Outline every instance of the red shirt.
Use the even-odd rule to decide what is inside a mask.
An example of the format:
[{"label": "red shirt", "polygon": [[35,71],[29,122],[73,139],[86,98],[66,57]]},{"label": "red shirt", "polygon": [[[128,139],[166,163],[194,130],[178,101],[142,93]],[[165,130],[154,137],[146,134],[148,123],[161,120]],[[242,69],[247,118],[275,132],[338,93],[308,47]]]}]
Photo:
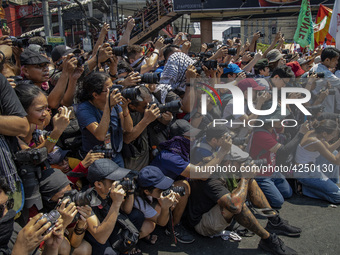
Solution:
[{"label": "red shirt", "polygon": [[[252,141],[250,149],[250,156],[254,159],[261,159],[266,158],[267,160],[267,165],[270,165],[274,167],[276,163],[276,154],[269,151],[272,148],[278,143],[276,139],[277,139],[277,136],[274,130],[271,134],[267,132],[263,131],[259,131],[253,134]],[[264,176],[268,176],[272,174],[267,172]]]},{"label": "red shirt", "polygon": [[[77,173],[77,172],[80,173],[84,173],[86,177],[87,176],[88,170],[88,169],[83,166],[81,162],[71,171]],[[66,177],[74,184],[81,178],[68,176]]]}]

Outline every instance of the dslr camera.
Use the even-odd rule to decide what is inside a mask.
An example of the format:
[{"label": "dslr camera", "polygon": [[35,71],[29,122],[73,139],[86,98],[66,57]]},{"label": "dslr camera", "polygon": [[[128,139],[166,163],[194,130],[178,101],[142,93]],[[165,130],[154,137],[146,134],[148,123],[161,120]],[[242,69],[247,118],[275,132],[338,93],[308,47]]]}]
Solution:
[{"label": "dslr camera", "polygon": [[94,146],[92,150],[94,154],[95,153],[102,153],[104,154],[104,158],[110,158],[110,159],[114,157],[115,157],[116,153],[115,154],[114,150],[110,149],[107,149],[103,146],[105,145],[97,145],[95,146]]},{"label": "dslr camera", "polygon": [[172,191],[179,194],[179,195],[183,197],[185,194],[185,188],[181,186],[172,186],[168,189],[163,191],[162,193],[163,197],[168,196],[171,192]]},{"label": "dslr camera", "polygon": [[173,113],[178,113],[182,111],[180,110],[182,105],[180,100],[176,100],[174,101],[163,104],[160,104],[156,102],[152,102],[148,105],[151,107],[151,105],[156,104],[160,111],[160,113],[163,113],[167,111]]},{"label": "dslr camera", "polygon": [[112,51],[115,56],[119,56],[122,57],[126,55],[127,55],[128,51],[127,53],[127,45],[117,46],[116,47],[114,43],[109,43],[111,48],[112,48]]},{"label": "dslr camera", "polygon": [[49,221],[51,224],[51,226],[47,229],[43,235],[46,235],[52,231],[56,224],[58,219],[59,219],[60,215],[60,213],[56,210],[52,210],[47,214],[48,213],[43,214],[41,218],[37,221],[43,220],[45,217],[47,220],[46,225]]},{"label": "dslr camera", "polygon": [[134,181],[135,180],[127,179],[123,179],[119,181],[117,181],[117,185],[115,186],[122,185],[123,190],[126,192],[130,190],[134,190],[136,189],[136,185]]},{"label": "dslr camera", "polygon": [[63,199],[58,203],[57,207],[59,207],[64,200],[69,199],[70,201],[66,204],[66,208],[70,203],[74,202],[76,206],[83,206],[87,205],[93,207],[93,206],[97,206],[101,204],[101,202],[98,197],[98,195],[95,189],[91,188],[87,190],[82,192],[78,192],[77,190],[72,190],[68,192],[65,193]]}]

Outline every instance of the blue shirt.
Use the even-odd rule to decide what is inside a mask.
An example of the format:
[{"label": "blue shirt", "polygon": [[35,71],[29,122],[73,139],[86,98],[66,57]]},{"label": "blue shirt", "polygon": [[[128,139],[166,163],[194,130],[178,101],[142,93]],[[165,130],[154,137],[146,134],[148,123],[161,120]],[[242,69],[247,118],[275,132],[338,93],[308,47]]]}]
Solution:
[{"label": "blue shirt", "polygon": [[151,165],[158,167],[163,173],[164,175],[169,177],[172,179],[176,180],[186,168],[189,164],[190,162],[185,161],[180,155],[174,153],[167,150],[162,150],[157,156],[151,163]]},{"label": "blue shirt", "polygon": [[[101,141],[97,140],[95,136],[86,128],[90,124],[95,122],[100,123],[103,113],[102,111],[98,109],[94,106],[88,101],[86,101],[78,105],[75,110],[78,121],[82,134],[82,141],[83,151],[87,153],[89,151],[96,145],[101,145],[105,144]],[[120,152],[122,148],[123,142],[123,132],[119,116],[119,113],[122,112],[122,108],[118,105],[112,108],[110,119],[110,125],[108,131],[111,135],[111,139],[112,149],[116,152]]]}]

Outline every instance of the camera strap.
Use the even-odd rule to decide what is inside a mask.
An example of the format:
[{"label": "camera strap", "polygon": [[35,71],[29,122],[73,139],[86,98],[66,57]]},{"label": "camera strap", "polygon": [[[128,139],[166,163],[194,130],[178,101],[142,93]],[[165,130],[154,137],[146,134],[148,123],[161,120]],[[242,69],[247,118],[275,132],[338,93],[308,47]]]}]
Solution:
[{"label": "camera strap", "polygon": [[169,225],[170,229],[169,229],[171,234],[172,240],[176,245],[177,243],[177,239],[175,233],[173,221],[173,216],[171,208],[169,208]]}]

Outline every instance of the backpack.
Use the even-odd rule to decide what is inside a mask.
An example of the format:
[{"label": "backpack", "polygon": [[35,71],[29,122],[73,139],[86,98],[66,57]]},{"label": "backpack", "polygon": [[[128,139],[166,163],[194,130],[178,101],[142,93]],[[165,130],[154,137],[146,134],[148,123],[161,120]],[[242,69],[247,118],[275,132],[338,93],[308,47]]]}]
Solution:
[{"label": "backpack", "polygon": [[117,234],[110,241],[111,245],[113,249],[118,251],[123,254],[126,253],[135,247],[139,239],[139,231],[129,219],[126,215],[119,213],[116,223],[117,224],[119,225],[119,229]]}]

